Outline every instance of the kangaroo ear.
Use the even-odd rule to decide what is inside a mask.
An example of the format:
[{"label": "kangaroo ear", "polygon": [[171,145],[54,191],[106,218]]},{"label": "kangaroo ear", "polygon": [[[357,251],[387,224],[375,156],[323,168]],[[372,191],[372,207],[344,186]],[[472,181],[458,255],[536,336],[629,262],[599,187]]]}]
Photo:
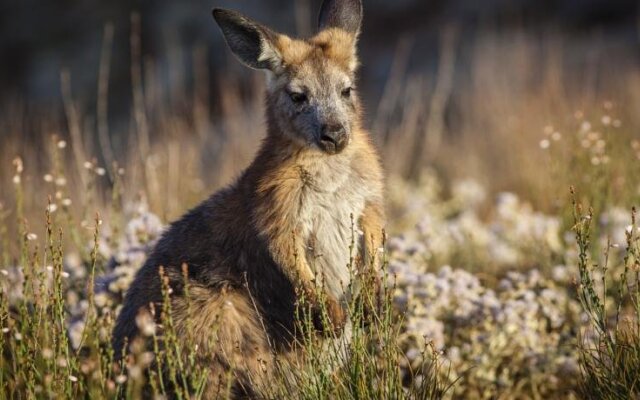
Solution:
[{"label": "kangaroo ear", "polygon": [[279,68],[282,63],[282,58],[280,53],[275,45],[278,34],[239,13],[234,11],[217,8],[213,10],[213,16],[220,28],[228,45],[232,51],[243,63],[252,68],[259,69],[268,69],[273,71]]},{"label": "kangaroo ear", "polygon": [[339,28],[357,36],[360,31],[363,12],[363,8],[361,0],[324,0],[319,15],[319,29],[322,30],[329,28]]}]

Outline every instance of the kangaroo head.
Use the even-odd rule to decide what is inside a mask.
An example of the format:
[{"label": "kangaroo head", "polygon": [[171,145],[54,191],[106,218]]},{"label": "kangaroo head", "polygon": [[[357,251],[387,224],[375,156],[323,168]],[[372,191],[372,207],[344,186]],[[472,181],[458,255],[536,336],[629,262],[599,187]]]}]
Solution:
[{"label": "kangaroo head", "polygon": [[319,16],[319,32],[309,40],[296,39],[276,32],[234,11],[214,9],[213,16],[220,27],[232,52],[247,66],[268,71],[267,112],[272,135],[283,135],[298,147],[314,149],[330,154],[340,153],[351,141],[352,133],[359,125],[359,105],[355,90],[355,72],[357,67],[356,44],[360,30],[362,17],[362,0],[324,0]]}]

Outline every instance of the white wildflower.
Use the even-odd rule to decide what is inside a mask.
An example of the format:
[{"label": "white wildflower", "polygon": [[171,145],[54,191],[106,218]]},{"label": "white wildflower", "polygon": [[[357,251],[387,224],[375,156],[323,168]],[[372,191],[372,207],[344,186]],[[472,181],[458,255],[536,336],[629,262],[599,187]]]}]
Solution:
[{"label": "white wildflower", "polygon": [[542,149],[548,149],[550,146],[550,141],[548,139],[544,139],[539,142],[539,147]]}]

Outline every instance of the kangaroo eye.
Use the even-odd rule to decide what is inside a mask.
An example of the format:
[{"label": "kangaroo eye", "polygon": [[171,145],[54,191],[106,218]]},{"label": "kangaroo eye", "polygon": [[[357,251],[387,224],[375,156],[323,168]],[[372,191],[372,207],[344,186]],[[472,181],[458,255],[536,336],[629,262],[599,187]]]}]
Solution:
[{"label": "kangaroo eye", "polygon": [[351,94],[353,89],[352,87],[348,87],[344,89],[343,89],[341,93],[343,97],[347,98],[351,97]]},{"label": "kangaroo eye", "polygon": [[296,104],[302,104],[306,102],[308,98],[307,98],[306,94],[298,92],[290,92],[289,95],[292,101]]}]

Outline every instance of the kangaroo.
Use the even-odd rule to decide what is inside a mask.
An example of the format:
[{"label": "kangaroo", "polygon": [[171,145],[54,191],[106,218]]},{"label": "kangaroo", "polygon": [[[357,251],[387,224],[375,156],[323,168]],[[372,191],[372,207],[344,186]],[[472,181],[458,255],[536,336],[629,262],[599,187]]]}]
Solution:
[{"label": "kangaroo", "polygon": [[[296,345],[298,334],[295,312],[303,297],[313,312],[323,309],[327,317],[316,328],[321,337],[341,336],[348,323],[346,304],[350,297],[350,252],[355,222],[359,256],[365,266],[376,266],[376,254],[383,240],[383,173],[377,153],[361,123],[361,107],[356,86],[357,54],[356,47],[362,20],[362,0],[325,0],[321,7],[318,33],[309,39],[296,39],[274,31],[234,11],[214,8],[213,15],[230,49],[243,64],[267,72],[266,105],[267,132],[255,159],[234,183],[216,193],[172,224],[160,239],[128,290],[114,329],[113,343],[116,354],[129,352],[124,346],[140,335],[135,318],[154,304],[156,309],[161,308],[163,279],[167,279],[171,288],[171,316],[177,333],[198,347],[198,362],[210,369],[205,399],[228,395],[216,389],[231,387],[231,397],[261,397],[261,387],[268,383],[275,358],[294,362],[303,351]],[[188,272],[190,309],[184,295],[184,264]]]}]

